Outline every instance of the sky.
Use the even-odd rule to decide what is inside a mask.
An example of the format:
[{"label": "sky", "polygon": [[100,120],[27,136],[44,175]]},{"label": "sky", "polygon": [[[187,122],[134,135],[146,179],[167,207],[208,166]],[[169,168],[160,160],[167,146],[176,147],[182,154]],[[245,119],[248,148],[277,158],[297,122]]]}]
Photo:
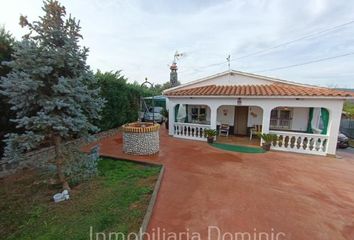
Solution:
[{"label": "sky", "polygon": [[[183,83],[213,74],[228,70],[226,56],[231,55],[231,69],[299,82],[330,87],[354,88],[354,14],[354,1],[340,0],[241,0],[119,0],[59,0],[70,14],[80,21],[83,37],[82,44],[90,49],[88,63],[93,70],[110,71],[120,70],[131,81],[143,82],[145,77],[155,84],[169,81],[169,67],[176,51],[184,54],[177,62],[179,80]],[[41,0],[0,0],[0,23],[19,40],[27,31],[18,25],[20,14],[27,16],[30,21],[38,20],[38,16],[43,15],[41,8],[43,4]],[[351,55],[296,67],[274,70],[270,70],[350,53]],[[301,38],[309,34],[313,36],[276,48],[268,49],[280,44]],[[335,27],[347,23],[341,27]]]}]

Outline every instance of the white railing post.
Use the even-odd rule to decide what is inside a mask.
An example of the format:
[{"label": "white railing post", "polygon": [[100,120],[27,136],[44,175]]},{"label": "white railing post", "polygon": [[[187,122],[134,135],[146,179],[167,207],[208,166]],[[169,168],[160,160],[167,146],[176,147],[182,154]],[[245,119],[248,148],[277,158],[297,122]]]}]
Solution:
[{"label": "white railing post", "polygon": [[303,153],[313,154],[320,155],[326,155],[328,151],[328,135],[315,134],[301,133],[294,132],[274,131],[270,131],[270,133],[277,135],[277,139],[271,146],[272,149],[281,151],[285,151]]},{"label": "white railing post", "polygon": [[186,123],[181,123],[175,122],[173,126],[174,131],[173,132],[173,136],[175,137],[188,139],[192,139],[196,140],[205,141],[206,139],[204,135],[204,131],[205,129],[209,129],[212,127],[209,125],[198,124]]}]

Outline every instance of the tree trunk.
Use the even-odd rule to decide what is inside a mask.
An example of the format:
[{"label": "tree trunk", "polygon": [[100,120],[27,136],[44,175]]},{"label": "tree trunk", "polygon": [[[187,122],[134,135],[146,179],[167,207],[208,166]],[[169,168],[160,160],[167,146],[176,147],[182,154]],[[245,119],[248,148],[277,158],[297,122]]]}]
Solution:
[{"label": "tree trunk", "polygon": [[63,171],[63,161],[64,163],[63,155],[61,149],[61,138],[59,135],[55,135],[53,141],[54,139],[55,154],[56,154],[55,156],[57,171],[58,178],[63,187],[63,189],[70,190],[69,184],[68,183],[65,177],[65,175]]}]

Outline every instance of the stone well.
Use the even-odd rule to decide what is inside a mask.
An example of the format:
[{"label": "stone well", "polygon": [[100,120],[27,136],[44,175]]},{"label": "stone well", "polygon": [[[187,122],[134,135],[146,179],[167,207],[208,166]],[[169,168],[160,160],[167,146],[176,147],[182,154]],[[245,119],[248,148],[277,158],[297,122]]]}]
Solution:
[{"label": "stone well", "polygon": [[160,124],[155,124],[143,122],[133,122],[135,123],[130,123],[123,125],[123,151],[128,154],[139,155],[151,155],[157,153],[159,150],[159,142],[160,144],[159,134]]}]

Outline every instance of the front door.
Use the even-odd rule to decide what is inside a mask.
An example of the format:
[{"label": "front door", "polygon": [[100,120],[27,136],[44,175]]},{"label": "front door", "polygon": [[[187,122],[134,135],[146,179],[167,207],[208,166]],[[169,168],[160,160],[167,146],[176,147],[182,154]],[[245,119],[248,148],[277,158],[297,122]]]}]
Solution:
[{"label": "front door", "polygon": [[236,106],[235,109],[235,121],[234,126],[235,126],[234,130],[234,134],[237,135],[247,135],[247,131],[248,115],[248,106]]}]

